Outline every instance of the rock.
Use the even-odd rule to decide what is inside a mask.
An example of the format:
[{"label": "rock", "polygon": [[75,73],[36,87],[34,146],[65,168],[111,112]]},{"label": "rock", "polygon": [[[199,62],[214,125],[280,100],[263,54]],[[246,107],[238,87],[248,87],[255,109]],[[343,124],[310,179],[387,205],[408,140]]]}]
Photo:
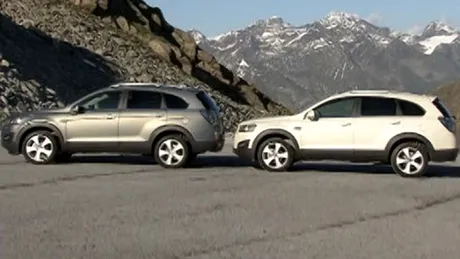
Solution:
[{"label": "rock", "polygon": [[8,61],[4,59],[2,59],[0,63],[0,66],[5,67],[9,67],[10,65]]},{"label": "rock", "polygon": [[[233,131],[239,122],[249,118],[278,114],[282,110],[275,103],[271,109],[263,108],[262,99],[251,86],[242,87],[236,84],[235,76],[230,76],[230,81],[223,77],[223,68],[207,53],[198,49],[190,41],[189,37],[169,25],[164,19],[159,9],[149,7],[140,1],[128,0],[111,0],[110,4],[105,0],[16,0],[14,1],[0,1],[0,34],[2,38],[0,45],[1,60],[0,67],[0,108],[0,120],[7,118],[11,113],[28,110],[61,107],[90,92],[113,83],[122,81],[139,82],[157,82],[171,84],[186,84],[210,93],[223,110],[225,131]],[[132,14],[144,15],[141,20],[151,21],[156,26],[157,34],[150,31],[148,35],[136,36],[136,32],[131,29],[137,23],[127,17],[126,12],[127,7],[134,9]],[[107,15],[102,17],[87,12],[94,8]],[[37,27],[29,28],[19,25],[24,19]],[[207,71],[197,72],[198,64],[203,64]],[[180,43],[176,44],[172,42],[175,37]],[[255,93],[242,93],[243,90]],[[151,20],[151,14],[155,19]]]}]

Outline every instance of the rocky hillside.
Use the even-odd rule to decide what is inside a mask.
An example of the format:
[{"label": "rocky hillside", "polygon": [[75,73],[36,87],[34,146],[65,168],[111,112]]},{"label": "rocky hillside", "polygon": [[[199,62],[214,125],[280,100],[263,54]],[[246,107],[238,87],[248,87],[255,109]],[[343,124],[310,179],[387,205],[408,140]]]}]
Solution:
[{"label": "rocky hillside", "polygon": [[17,0],[0,2],[0,119],[16,111],[63,105],[89,92],[112,83],[122,81],[153,82],[194,85],[211,92],[221,106],[225,116],[225,123],[227,130],[232,130],[238,121],[255,116],[260,116],[289,113],[288,110],[270,100],[255,88],[221,65],[210,55],[198,48],[190,35],[168,24],[162,15],[160,9],[147,6],[144,2],[136,0]]},{"label": "rocky hillside", "polygon": [[331,12],[322,19],[299,26],[295,26],[278,17],[257,21],[247,27],[214,37],[207,37],[198,31],[189,31],[201,47],[214,54],[218,60],[247,80],[261,86],[260,90],[295,110],[302,109],[316,101],[336,92],[341,92],[352,89],[383,89],[406,90],[414,92],[426,92],[445,82],[460,79],[460,31],[439,21],[430,22],[420,35],[411,35],[397,32],[389,28],[377,26],[355,15],[342,12]]}]

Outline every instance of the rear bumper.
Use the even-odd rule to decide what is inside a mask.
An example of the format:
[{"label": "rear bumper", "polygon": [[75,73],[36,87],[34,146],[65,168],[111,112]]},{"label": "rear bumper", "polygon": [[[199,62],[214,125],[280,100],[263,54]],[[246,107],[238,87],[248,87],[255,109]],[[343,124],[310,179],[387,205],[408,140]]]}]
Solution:
[{"label": "rear bumper", "polygon": [[233,148],[233,153],[237,155],[240,158],[249,161],[254,161],[254,157],[255,158],[253,150],[250,148],[249,147],[249,140],[245,140],[240,142]]},{"label": "rear bumper", "polygon": [[222,150],[225,144],[225,137],[222,133],[221,135],[217,135],[213,141],[195,141],[192,145],[192,152],[195,153],[214,152],[218,152]]},{"label": "rear bumper", "polygon": [[454,161],[457,159],[458,155],[458,148],[453,148],[455,149],[448,149],[436,150],[432,152],[431,157],[431,161],[438,162],[445,162]]}]

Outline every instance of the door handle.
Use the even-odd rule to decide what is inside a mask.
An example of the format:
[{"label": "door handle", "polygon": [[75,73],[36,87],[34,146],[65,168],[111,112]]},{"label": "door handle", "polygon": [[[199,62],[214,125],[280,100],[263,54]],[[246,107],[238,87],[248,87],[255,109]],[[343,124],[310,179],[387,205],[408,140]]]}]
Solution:
[{"label": "door handle", "polygon": [[402,122],[398,121],[396,122],[392,122],[391,125],[398,125]]},{"label": "door handle", "polygon": [[349,122],[347,123],[342,124],[343,127],[349,126],[352,124]]},{"label": "door handle", "polygon": [[110,120],[114,118],[115,117],[111,114],[109,114],[106,116],[107,117],[105,118]]},{"label": "door handle", "polygon": [[154,115],[155,118],[161,118],[165,115],[159,114]]}]

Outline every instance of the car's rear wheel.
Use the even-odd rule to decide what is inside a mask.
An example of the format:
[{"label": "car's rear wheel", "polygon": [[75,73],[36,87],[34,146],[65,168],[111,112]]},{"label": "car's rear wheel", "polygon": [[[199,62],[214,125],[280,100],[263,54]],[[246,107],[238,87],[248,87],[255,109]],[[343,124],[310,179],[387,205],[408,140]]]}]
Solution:
[{"label": "car's rear wheel", "polygon": [[288,171],[291,167],[293,163],[294,159],[294,151],[293,147],[281,138],[271,138],[264,141],[259,147],[257,151],[257,159],[260,166],[267,171],[276,172]]},{"label": "car's rear wheel", "polygon": [[22,148],[22,154],[28,162],[35,164],[49,164],[55,162],[56,155],[59,151],[59,147],[55,137],[51,133],[47,131],[36,131],[27,135],[23,143]]},{"label": "car's rear wheel", "polygon": [[406,142],[397,146],[393,151],[391,155],[391,165],[394,171],[399,175],[403,177],[420,177],[426,174],[428,167],[428,154],[425,147],[422,143],[414,142]]},{"label": "car's rear wheel", "polygon": [[185,139],[180,135],[169,135],[161,138],[156,144],[154,150],[154,157],[156,162],[160,165],[165,168],[180,168],[185,166],[189,161],[190,152],[189,147]]}]

